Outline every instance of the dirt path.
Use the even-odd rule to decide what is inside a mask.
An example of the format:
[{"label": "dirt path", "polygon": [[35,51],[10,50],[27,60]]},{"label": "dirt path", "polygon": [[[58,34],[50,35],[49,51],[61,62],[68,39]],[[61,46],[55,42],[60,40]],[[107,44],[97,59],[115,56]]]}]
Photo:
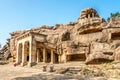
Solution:
[{"label": "dirt path", "polygon": [[[14,67],[13,64],[14,63],[10,63],[5,65],[0,65],[0,80],[8,80],[12,79],[16,77],[25,77],[30,76],[36,74],[43,73],[42,70],[42,66],[46,64],[40,63],[38,65],[31,67],[33,68],[28,68],[27,66],[23,67],[18,66]],[[64,65],[66,64],[57,64],[54,66],[58,68],[59,67],[68,66],[72,64],[70,63],[71,64],[67,63],[69,64]],[[78,63],[77,64],[78,66]]]},{"label": "dirt path", "polygon": [[16,77],[21,77],[30,76],[34,74],[38,74],[42,72],[41,71],[40,69],[36,69],[24,67],[20,67],[20,66],[15,67],[11,64],[6,64],[8,65],[0,65],[0,80],[9,80]]},{"label": "dirt path", "polygon": [[[39,80],[41,77],[41,80],[46,80],[44,79],[51,80],[48,78],[59,78],[62,76],[57,74],[52,73],[54,74],[48,73],[44,73],[43,75],[42,69],[43,65],[47,65],[48,67],[48,69],[51,64],[39,63],[36,65],[30,68],[26,66],[22,67],[18,66],[14,67],[13,64],[14,63],[10,63],[5,65],[0,65],[0,80],[10,80],[14,78],[21,77],[27,77],[21,80],[26,80],[26,79],[29,80],[29,79],[32,80]],[[107,70],[105,67],[108,67],[104,65],[106,64],[96,65],[91,65],[87,66],[80,62],[67,62],[69,63],[58,64],[54,64],[54,68],[56,69],[68,67],[80,67],[84,69],[96,70],[95,71],[96,73],[102,75],[99,73],[103,73],[102,68],[103,70]],[[113,72],[111,71],[110,73],[108,70],[108,73],[105,71],[104,71],[107,75],[110,74],[110,77],[111,78],[112,78],[112,75],[111,75]],[[117,78],[118,78],[119,72],[115,75],[116,77]],[[102,72],[97,73],[98,71],[102,71]],[[118,80],[116,79],[110,79],[111,80]],[[71,77],[71,75],[67,77],[70,79],[69,77]],[[16,80],[20,80],[21,79],[14,79]],[[74,79],[77,80],[82,80],[80,79]],[[68,80],[66,79],[61,79],[64,80]],[[57,80],[59,79],[55,79],[53,80]],[[58,75],[57,76],[57,77],[54,76]],[[67,76],[65,75],[64,75],[65,77]],[[115,72],[114,69],[113,71]],[[73,74],[72,76],[74,77]],[[114,74],[113,77],[114,78]],[[34,78],[36,79],[33,79]]]}]

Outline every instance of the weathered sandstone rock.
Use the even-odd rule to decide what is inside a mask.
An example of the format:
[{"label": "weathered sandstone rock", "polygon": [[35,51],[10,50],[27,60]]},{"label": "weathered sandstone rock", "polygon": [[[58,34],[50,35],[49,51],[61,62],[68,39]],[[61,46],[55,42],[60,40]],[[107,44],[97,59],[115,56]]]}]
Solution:
[{"label": "weathered sandstone rock", "polygon": [[48,26],[44,25],[40,27],[30,29],[26,30],[17,31],[13,32],[10,33],[11,37],[8,41],[6,46],[0,51],[5,54],[7,59],[8,54],[10,53],[13,58],[13,61],[16,61],[17,63],[25,65],[25,64],[29,63],[29,65],[31,65],[33,61],[34,63],[39,62],[50,62],[54,63],[56,62],[60,63],[70,61],[83,61],[86,63],[93,63],[104,62],[109,61],[120,60],[119,48],[120,44],[120,19],[118,18],[113,18],[108,22],[107,22],[102,18],[100,17],[95,9],[91,8],[87,8],[83,10],[82,9],[80,16],[76,22],[71,22],[67,24],[57,24],[54,26]]}]

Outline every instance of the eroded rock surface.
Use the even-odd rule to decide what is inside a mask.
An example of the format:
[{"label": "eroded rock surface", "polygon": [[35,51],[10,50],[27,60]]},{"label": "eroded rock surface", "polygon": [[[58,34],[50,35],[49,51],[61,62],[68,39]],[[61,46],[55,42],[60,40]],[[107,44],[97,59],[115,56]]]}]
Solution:
[{"label": "eroded rock surface", "polygon": [[[91,8],[87,8],[83,10],[82,9],[80,16],[76,22],[71,22],[67,24],[57,24],[54,26],[48,26],[44,25],[39,27],[30,29],[28,30],[18,31],[12,32],[10,33],[11,37],[8,42],[7,51],[3,50],[4,53],[5,51],[5,54],[10,52],[13,58],[13,61],[16,61],[17,48],[18,48],[17,44],[18,42],[21,38],[25,39],[26,36],[22,37],[20,37],[28,33],[32,33],[40,35],[45,35],[45,39],[38,39],[42,37],[34,37],[34,39],[35,41],[40,43],[46,47],[54,50],[54,53],[57,55],[58,59],[57,57],[59,63],[70,61],[83,61],[88,64],[89,63],[96,63],[110,61],[120,61],[119,46],[120,48],[120,19],[118,18],[113,18],[108,22],[107,22],[102,18],[100,17],[95,9]],[[42,41],[39,41],[40,40]]]}]

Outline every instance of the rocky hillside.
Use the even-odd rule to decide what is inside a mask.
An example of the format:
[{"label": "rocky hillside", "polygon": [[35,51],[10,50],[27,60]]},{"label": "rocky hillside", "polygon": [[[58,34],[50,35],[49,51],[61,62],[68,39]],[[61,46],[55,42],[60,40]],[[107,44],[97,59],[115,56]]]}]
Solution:
[{"label": "rocky hillside", "polygon": [[[12,32],[10,34],[11,36],[7,43],[3,48],[2,51],[6,56],[7,57],[10,53],[13,58],[13,62],[14,60],[15,62],[17,50],[16,52],[17,44],[17,38],[20,36],[25,34],[29,32],[33,32],[37,34],[43,34],[47,36],[45,42],[42,43],[50,45],[51,44],[53,45],[49,46],[56,49],[57,54],[64,55],[64,54],[68,55],[67,61],[76,60],[84,60],[86,64],[93,63],[109,62],[114,61],[120,61],[120,56],[119,52],[120,46],[120,24],[120,18],[110,19],[110,22],[106,22],[103,18],[100,17],[95,9],[91,8],[86,8],[81,11],[80,16],[76,22],[71,22],[67,24],[57,24],[54,26],[46,26],[46,25],[35,28],[34,28],[27,30],[18,31]],[[73,56],[71,55],[75,55],[75,59]],[[79,56],[76,55],[79,54]],[[64,62],[64,61],[65,60],[61,61]]]}]

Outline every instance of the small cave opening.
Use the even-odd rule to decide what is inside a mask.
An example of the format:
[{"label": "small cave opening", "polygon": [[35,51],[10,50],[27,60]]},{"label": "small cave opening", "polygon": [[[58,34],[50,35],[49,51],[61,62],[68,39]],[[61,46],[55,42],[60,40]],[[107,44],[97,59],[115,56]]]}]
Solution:
[{"label": "small cave opening", "polygon": [[67,60],[70,61],[85,61],[86,59],[86,58],[85,54],[76,54],[72,55],[67,55]]},{"label": "small cave opening", "polygon": [[120,32],[116,33],[112,33],[111,35],[111,39],[114,40],[120,40]]}]

